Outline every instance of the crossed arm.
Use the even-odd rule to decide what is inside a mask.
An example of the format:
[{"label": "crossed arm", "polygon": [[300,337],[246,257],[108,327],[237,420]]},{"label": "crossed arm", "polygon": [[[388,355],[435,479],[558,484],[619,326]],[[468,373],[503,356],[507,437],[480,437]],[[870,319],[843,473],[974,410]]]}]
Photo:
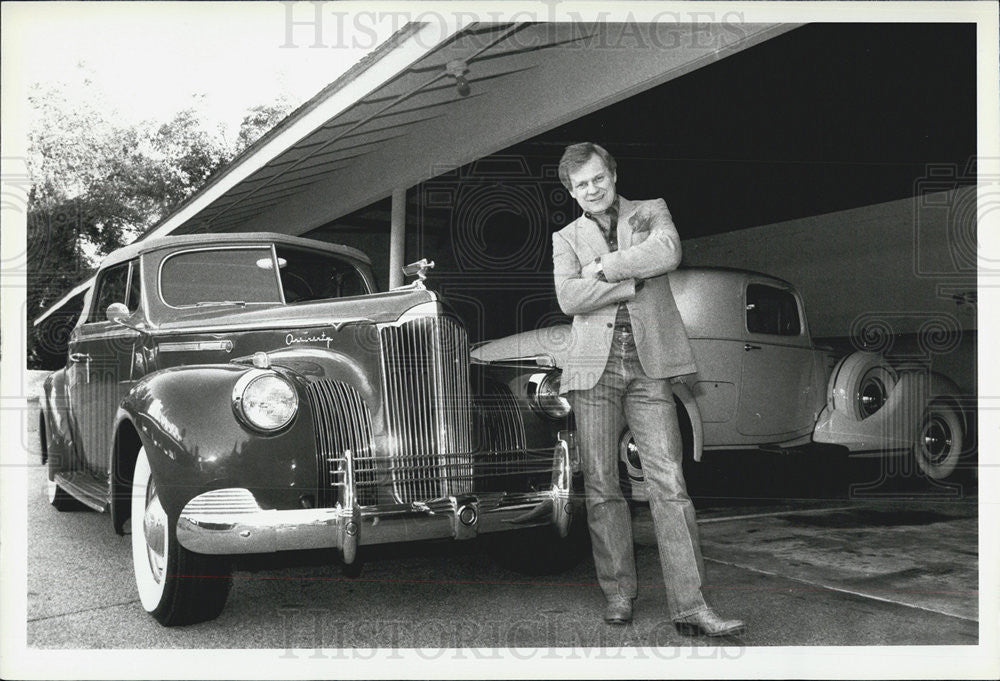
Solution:
[{"label": "crossed arm", "polygon": [[613,283],[602,281],[591,276],[585,277],[581,274],[582,266],[575,251],[567,240],[556,232],[553,236],[553,253],[555,286],[558,302],[564,313],[571,316],[596,310],[607,305],[634,298],[635,292],[635,281],[630,279]]},{"label": "crossed arm", "polygon": [[[681,250],[679,237],[664,199],[657,199],[651,206],[643,205],[633,216],[635,223],[633,230],[632,244],[627,248],[603,255],[601,259],[605,276],[609,283],[629,278],[646,279],[664,274],[677,268],[681,260]],[[648,230],[648,236],[641,240],[641,234]]]},{"label": "crossed arm", "polygon": [[[630,247],[600,256],[606,281],[598,279],[594,263],[581,263],[571,244],[559,233],[553,234],[553,254],[555,287],[560,306],[566,314],[573,315],[590,312],[610,304],[633,299],[635,295],[637,282],[666,273],[677,268],[682,258],[679,237],[665,202],[659,198],[651,207],[644,206],[635,213],[633,243]],[[648,230],[646,239],[639,241],[638,235]]]}]

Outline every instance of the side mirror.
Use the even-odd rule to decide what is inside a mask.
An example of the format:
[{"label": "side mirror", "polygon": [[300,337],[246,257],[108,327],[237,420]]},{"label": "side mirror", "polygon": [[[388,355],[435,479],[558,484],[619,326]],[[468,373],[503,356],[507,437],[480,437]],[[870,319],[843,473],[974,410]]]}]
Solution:
[{"label": "side mirror", "polygon": [[125,322],[131,314],[125,304],[118,302],[116,302],[109,305],[106,310],[106,317],[108,321],[122,325],[127,325]]}]

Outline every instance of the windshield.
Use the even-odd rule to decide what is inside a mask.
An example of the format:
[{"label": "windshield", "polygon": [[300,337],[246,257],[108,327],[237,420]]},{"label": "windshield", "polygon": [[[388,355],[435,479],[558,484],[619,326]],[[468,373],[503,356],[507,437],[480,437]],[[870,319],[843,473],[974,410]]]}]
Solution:
[{"label": "windshield", "polygon": [[160,290],[163,301],[169,306],[178,307],[218,304],[282,303],[281,293],[278,279],[274,271],[272,250],[269,246],[248,248],[219,248],[182,252],[168,257],[162,264],[160,275]]}]

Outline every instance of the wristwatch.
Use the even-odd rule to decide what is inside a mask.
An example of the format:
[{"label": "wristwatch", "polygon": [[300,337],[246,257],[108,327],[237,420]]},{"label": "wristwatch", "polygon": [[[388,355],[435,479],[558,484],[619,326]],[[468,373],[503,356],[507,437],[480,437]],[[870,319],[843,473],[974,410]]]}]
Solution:
[{"label": "wristwatch", "polygon": [[597,271],[597,278],[602,281],[607,282],[606,277],[604,273],[603,264],[601,260],[601,256],[597,256],[594,261]]}]

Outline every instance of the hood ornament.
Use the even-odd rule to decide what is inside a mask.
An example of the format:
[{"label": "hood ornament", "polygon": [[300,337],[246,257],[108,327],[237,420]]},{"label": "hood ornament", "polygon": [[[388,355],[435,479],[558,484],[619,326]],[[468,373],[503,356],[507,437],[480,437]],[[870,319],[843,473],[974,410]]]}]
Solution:
[{"label": "hood ornament", "polygon": [[417,279],[410,284],[401,288],[425,289],[424,281],[427,279],[426,271],[435,267],[435,263],[424,258],[420,260],[402,267],[403,275],[409,277],[417,276]]}]

